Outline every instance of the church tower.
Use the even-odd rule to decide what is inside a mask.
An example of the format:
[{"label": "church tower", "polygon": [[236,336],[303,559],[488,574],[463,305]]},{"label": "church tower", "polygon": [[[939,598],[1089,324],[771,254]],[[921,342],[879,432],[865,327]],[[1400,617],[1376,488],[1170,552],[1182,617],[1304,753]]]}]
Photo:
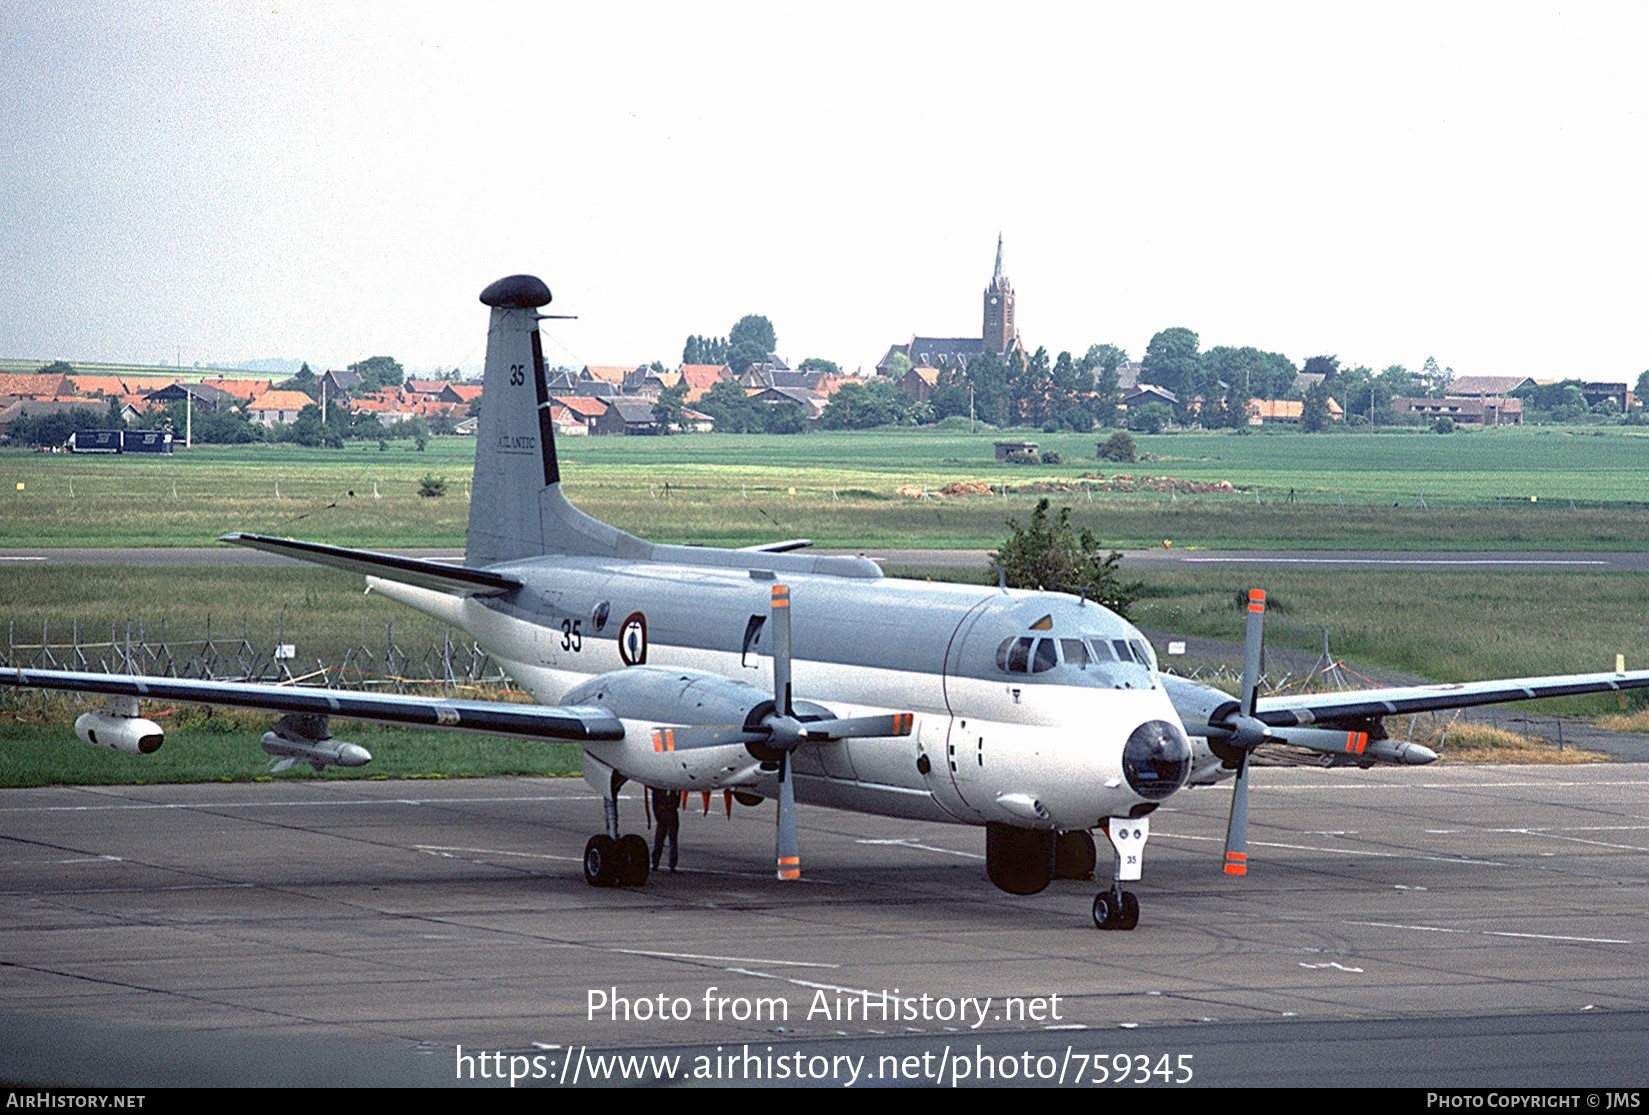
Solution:
[{"label": "church tower", "polygon": [[1015,314],[1015,298],[1012,286],[1002,272],[1002,238],[999,234],[993,278],[984,293],[983,312],[983,348],[999,355],[1007,352],[1017,337]]}]

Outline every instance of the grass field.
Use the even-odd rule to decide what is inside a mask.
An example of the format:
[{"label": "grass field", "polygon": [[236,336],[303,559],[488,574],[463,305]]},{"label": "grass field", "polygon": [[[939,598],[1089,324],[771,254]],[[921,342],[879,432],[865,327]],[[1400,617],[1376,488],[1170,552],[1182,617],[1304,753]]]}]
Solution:
[{"label": "grass field", "polygon": [[[1098,435],[996,434],[915,430],[820,433],[788,438],[721,435],[561,440],[568,495],[590,513],[648,538],[715,545],[807,536],[824,546],[990,547],[1001,541],[1008,517],[1025,518],[1040,494],[1073,507],[1075,520],[1119,548],[1161,544],[1206,548],[1637,549],[1649,538],[1649,437],[1632,427],[1603,430],[1503,429],[1440,436],[1428,433],[1178,434],[1139,438],[1152,460],[1129,466],[1104,465],[1093,457]],[[285,445],[199,448],[167,458],[73,456],[0,452],[0,546],[204,545],[228,529],[293,535],[352,545],[462,546],[473,441],[448,437],[417,453],[407,441],[316,451]],[[1120,473],[1234,485],[1233,494],[1092,491],[1087,476]],[[1023,436],[1062,454],[1062,465],[1019,466],[995,462],[991,442],[998,436]],[[997,490],[993,495],[914,499],[895,494],[901,486],[934,493],[957,481],[985,481]],[[428,473],[448,480],[445,498],[419,498],[418,481]]]}]

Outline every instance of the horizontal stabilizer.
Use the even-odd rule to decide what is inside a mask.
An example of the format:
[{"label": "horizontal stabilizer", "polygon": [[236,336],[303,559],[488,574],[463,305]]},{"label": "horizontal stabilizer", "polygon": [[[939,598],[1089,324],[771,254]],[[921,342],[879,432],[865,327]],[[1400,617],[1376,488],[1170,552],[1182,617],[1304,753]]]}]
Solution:
[{"label": "horizontal stabilizer", "polygon": [[257,549],[302,561],[334,567],[350,572],[460,595],[501,595],[521,588],[521,582],[513,578],[481,570],[439,562],[289,539],[244,533],[230,533],[219,537],[221,541]]}]

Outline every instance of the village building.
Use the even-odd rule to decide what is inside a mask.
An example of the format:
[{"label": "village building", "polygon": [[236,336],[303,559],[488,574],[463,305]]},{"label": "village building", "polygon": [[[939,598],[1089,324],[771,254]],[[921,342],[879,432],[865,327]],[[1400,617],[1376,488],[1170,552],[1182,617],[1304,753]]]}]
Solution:
[{"label": "village building", "polygon": [[[895,356],[902,356],[912,368],[934,368],[934,383],[940,370],[964,370],[972,360],[987,351],[999,356],[1024,351],[1017,327],[1016,295],[1011,283],[1003,273],[1002,258],[1002,239],[999,235],[993,276],[984,291],[982,299],[982,331],[980,337],[930,337],[914,334],[908,342],[891,345],[876,366],[877,374],[886,377],[894,376]],[[916,380],[902,379],[901,384],[907,392],[931,391],[933,384],[920,376]]]},{"label": "village building", "polygon": [[269,427],[292,424],[296,420],[303,407],[317,405],[305,392],[290,390],[271,390],[248,403],[248,417],[251,422]]},{"label": "village building", "polygon": [[1423,398],[1399,397],[1393,400],[1393,409],[1400,414],[1411,414],[1434,419],[1446,417],[1458,424],[1491,426],[1522,425],[1523,405],[1522,399],[1487,396],[1463,396],[1452,395],[1441,398]]}]

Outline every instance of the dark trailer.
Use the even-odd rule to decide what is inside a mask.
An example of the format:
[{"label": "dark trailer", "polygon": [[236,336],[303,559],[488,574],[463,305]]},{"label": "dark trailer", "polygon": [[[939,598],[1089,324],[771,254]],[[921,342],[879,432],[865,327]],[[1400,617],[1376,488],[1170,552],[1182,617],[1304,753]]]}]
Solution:
[{"label": "dark trailer", "polygon": [[75,430],[70,440],[70,451],[78,453],[121,453],[122,430]]},{"label": "dark trailer", "polygon": [[123,432],[122,443],[122,451],[130,453],[148,453],[171,454],[173,450],[173,433],[169,431],[148,430],[144,431],[128,431]]}]

